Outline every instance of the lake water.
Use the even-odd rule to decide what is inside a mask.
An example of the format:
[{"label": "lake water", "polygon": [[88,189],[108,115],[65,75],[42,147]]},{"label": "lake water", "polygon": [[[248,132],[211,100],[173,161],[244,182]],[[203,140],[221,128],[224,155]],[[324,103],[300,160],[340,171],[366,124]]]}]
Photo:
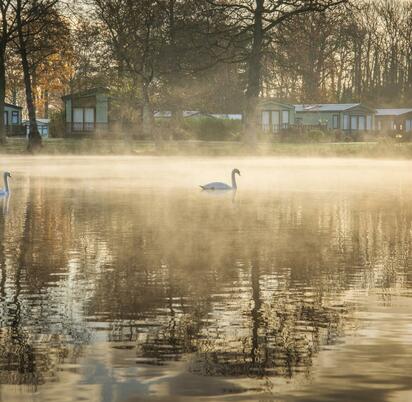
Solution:
[{"label": "lake water", "polygon": [[[0,203],[0,401],[62,401],[129,402],[146,401],[356,401],[411,401],[412,393],[412,162],[389,161],[292,159],[112,158],[6,158],[0,160],[0,169],[12,171],[12,195]],[[237,194],[214,195],[201,192],[197,185],[220,179],[230,183],[230,170],[236,166],[241,172]]]}]

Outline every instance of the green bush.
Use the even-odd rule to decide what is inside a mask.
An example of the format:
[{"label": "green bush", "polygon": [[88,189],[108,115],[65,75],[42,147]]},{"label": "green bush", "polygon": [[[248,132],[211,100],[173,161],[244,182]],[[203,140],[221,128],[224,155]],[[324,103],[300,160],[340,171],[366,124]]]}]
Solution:
[{"label": "green bush", "polygon": [[318,143],[322,142],[326,140],[326,135],[323,131],[319,130],[312,130],[307,133],[307,137],[309,141],[309,142]]},{"label": "green bush", "polygon": [[192,133],[187,130],[184,124],[180,125],[174,122],[169,119],[160,119],[155,121],[155,125],[163,140],[186,140],[195,139]]},{"label": "green bush", "polygon": [[49,132],[49,136],[53,138],[60,138],[64,137],[65,129],[65,115],[64,111],[55,111],[50,114]]},{"label": "green bush", "polygon": [[412,132],[410,131],[406,132],[403,132],[402,135],[402,142],[411,142],[412,140]]},{"label": "green bush", "polygon": [[379,145],[388,146],[394,145],[397,142],[395,138],[389,135],[382,135],[377,138],[378,142]]},{"label": "green bush", "polygon": [[237,140],[240,138],[241,132],[241,121],[219,119],[211,117],[204,117],[200,118],[192,118],[184,120],[184,127],[186,131],[193,133],[196,139],[207,141]]},{"label": "green bush", "polygon": [[297,128],[290,128],[286,130],[281,130],[278,135],[281,143],[300,143],[307,142],[307,140],[304,132]]},{"label": "green bush", "polygon": [[192,118],[184,119],[180,125],[172,123],[170,119],[160,119],[156,120],[156,127],[160,132],[163,139],[168,140],[197,140],[212,141],[235,140],[240,139],[241,133],[241,121],[217,119],[212,117],[194,117]]}]

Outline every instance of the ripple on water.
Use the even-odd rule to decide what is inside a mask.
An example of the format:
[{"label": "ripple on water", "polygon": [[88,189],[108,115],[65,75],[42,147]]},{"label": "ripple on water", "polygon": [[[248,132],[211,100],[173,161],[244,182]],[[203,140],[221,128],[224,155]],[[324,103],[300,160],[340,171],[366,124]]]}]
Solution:
[{"label": "ripple on water", "polygon": [[[203,196],[185,187],[185,178],[175,190],[135,182],[129,177],[118,184],[99,176],[80,182],[74,193],[72,178],[58,180],[17,178],[15,192],[6,217],[0,215],[0,378],[2,398],[9,401],[87,400],[118,402],[144,400],[230,400],[235,401],[354,400],[397,401],[410,395],[411,352],[411,239],[412,215],[409,176],[401,174],[402,196],[391,192],[391,183],[383,181],[386,196],[378,190],[361,175],[359,184],[352,180],[353,167],[339,167],[345,186],[338,191],[331,172],[311,183],[310,179],[322,170],[319,166],[308,169],[300,165],[293,168],[295,176],[281,177],[278,171],[267,179],[277,181],[277,193],[258,183],[255,192],[239,190],[235,200]],[[161,167],[149,166],[149,172],[158,172]]]}]

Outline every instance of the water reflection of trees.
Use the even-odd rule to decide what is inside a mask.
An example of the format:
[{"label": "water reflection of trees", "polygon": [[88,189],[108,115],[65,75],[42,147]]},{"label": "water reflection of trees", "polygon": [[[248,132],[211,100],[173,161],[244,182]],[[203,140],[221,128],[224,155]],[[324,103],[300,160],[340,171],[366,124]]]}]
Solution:
[{"label": "water reflection of trees", "polygon": [[131,349],[138,363],[160,364],[190,356],[190,370],[205,375],[291,376],[298,372],[306,372],[319,348],[337,342],[350,321],[351,291],[377,287],[388,289],[410,287],[410,270],[412,211],[390,199],[355,196],[348,198],[338,195],[323,197],[296,195],[250,197],[243,195],[234,205],[231,200],[203,198],[194,194],[141,192],[112,193],[77,191],[75,195],[70,188],[52,189],[33,184],[18,204],[12,204],[7,220],[0,220],[0,236],[4,237],[0,249],[1,329],[0,348],[1,382],[38,384],[56,375],[56,368],[60,362],[78,357],[82,345],[89,341],[87,327],[108,328],[108,339],[114,347]]},{"label": "water reflection of trees", "polygon": [[54,289],[58,287],[58,282],[52,278],[67,265],[67,246],[71,231],[65,231],[66,217],[62,210],[63,206],[58,204],[48,205],[45,200],[43,191],[35,187],[27,187],[27,190],[17,190],[14,196],[19,203],[12,203],[7,214],[0,217],[0,236],[1,240],[0,257],[1,280],[0,285],[0,384],[26,384],[35,388],[39,385],[58,378],[59,364],[68,359],[76,359],[82,343],[86,341],[84,330],[70,320],[61,306],[56,306]]},{"label": "water reflection of trees", "polygon": [[[371,262],[363,259],[359,252],[373,255],[377,262],[383,242],[358,244],[369,224],[379,234],[380,229],[374,216],[362,217],[360,225],[358,214],[353,215],[348,203],[320,206],[316,203],[295,206],[288,200],[275,206],[268,205],[263,208],[247,207],[240,212],[231,205],[216,204],[214,208],[203,208],[186,199],[178,199],[165,206],[154,199],[146,200],[141,196],[140,208],[114,213],[117,228],[128,227],[127,235],[118,246],[112,242],[111,249],[116,268],[105,273],[99,280],[90,309],[104,311],[108,321],[115,319],[110,338],[114,342],[137,342],[137,361],[154,364],[181,358],[185,354],[193,354],[192,370],[204,374],[290,375],[307,369],[315,352],[323,345],[336,342],[343,329],[348,311],[340,297],[349,286],[369,286]],[[153,212],[146,215],[148,206]]]}]

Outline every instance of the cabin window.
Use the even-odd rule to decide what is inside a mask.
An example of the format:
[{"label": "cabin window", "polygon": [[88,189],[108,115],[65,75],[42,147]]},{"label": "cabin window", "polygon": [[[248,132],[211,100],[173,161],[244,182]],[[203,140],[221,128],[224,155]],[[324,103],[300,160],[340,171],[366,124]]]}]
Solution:
[{"label": "cabin window", "polygon": [[407,119],[405,123],[406,125],[406,131],[412,131],[412,120],[410,119],[408,121]]},{"label": "cabin window", "polygon": [[333,115],[332,120],[332,125],[333,129],[339,129],[339,115]]},{"label": "cabin window", "polygon": [[288,127],[290,122],[289,120],[290,116],[289,115],[289,111],[282,111],[282,122],[283,128],[287,128]]},{"label": "cabin window", "polygon": [[344,130],[349,130],[349,115],[344,115]]},{"label": "cabin window", "polygon": [[48,126],[46,125],[41,125],[43,126],[39,126],[38,129],[41,135],[43,136],[47,136],[48,134]]},{"label": "cabin window", "polygon": [[84,114],[82,108],[74,108],[73,111],[73,130],[76,131],[83,131]]},{"label": "cabin window", "polygon": [[14,124],[18,124],[19,122],[19,112],[17,111],[13,111],[12,114],[12,119],[11,123]]},{"label": "cabin window", "polygon": [[4,111],[4,125],[8,125],[8,111]]},{"label": "cabin window", "polygon": [[358,120],[357,116],[351,116],[351,130],[358,130]]},{"label": "cabin window", "polygon": [[94,129],[95,118],[94,113],[94,108],[73,108],[73,131],[93,131]]},{"label": "cabin window", "polygon": [[271,111],[262,111],[262,129],[265,131],[278,132],[282,128],[287,128],[289,124],[290,118],[289,111],[283,111],[273,110]]},{"label": "cabin window", "polygon": [[272,131],[275,132],[279,131],[280,123],[280,112],[278,111],[272,111]]},{"label": "cabin window", "polygon": [[366,125],[366,129],[369,130],[367,131],[372,130],[372,117],[371,115],[367,115],[367,121],[366,119],[367,124]]},{"label": "cabin window", "polygon": [[366,127],[366,120],[365,116],[359,116],[358,123],[358,129],[362,131],[365,131]]},{"label": "cabin window", "polygon": [[84,112],[85,116],[85,128],[84,126],[85,131],[90,131],[94,129],[94,124],[95,120],[94,113],[94,109],[92,108],[85,108]]},{"label": "cabin window", "polygon": [[268,111],[263,111],[262,114],[262,129],[265,131],[269,131],[270,129],[270,112]]}]

